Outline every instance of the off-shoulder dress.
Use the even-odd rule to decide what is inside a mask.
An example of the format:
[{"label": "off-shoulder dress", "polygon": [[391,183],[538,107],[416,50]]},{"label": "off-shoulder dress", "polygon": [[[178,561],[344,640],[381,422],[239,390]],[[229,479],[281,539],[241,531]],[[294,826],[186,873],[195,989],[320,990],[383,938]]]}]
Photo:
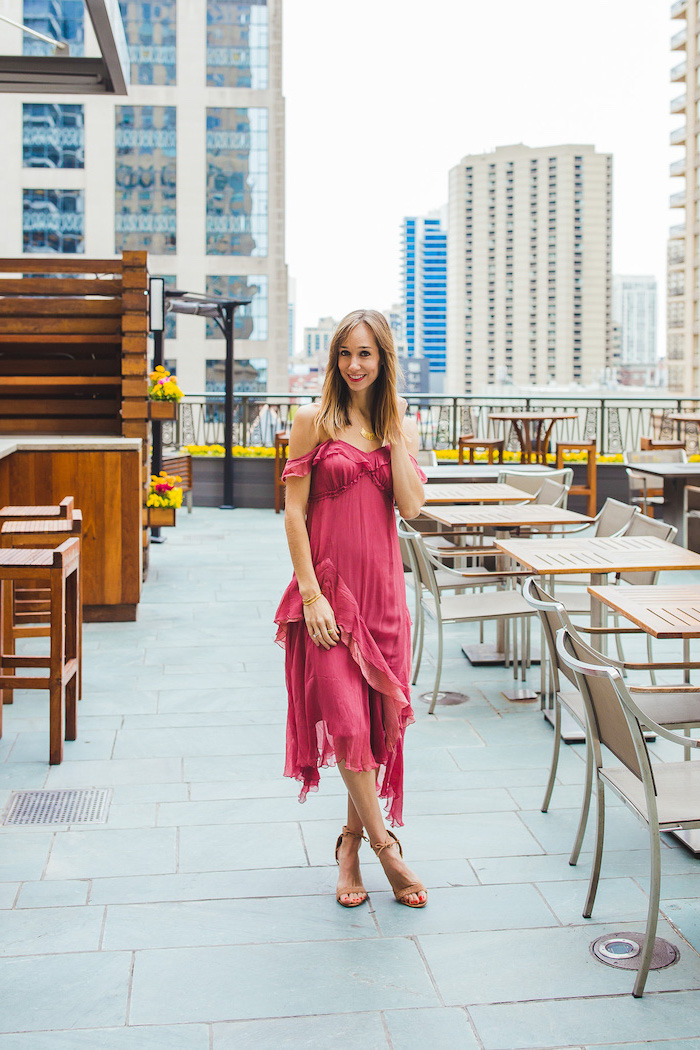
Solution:
[{"label": "off-shoulder dress", "polygon": [[[295,576],[286,590],[276,613],[277,642],[284,647],[288,704],[285,775],[301,781],[300,801],[304,801],[309,790],[318,791],[319,769],[341,760],[353,771],[377,770],[378,797],[386,800],[389,820],[395,825],[402,824],[403,784],[403,739],[406,726],[414,721],[410,693],[410,619],[406,601],[404,575],[395,522],[390,453],[388,445],[367,453],[342,440],[328,440],[308,454],[288,462],[283,477],[312,475],[306,519],[313,562],[320,588],[331,604],[341,636],[340,643],[328,650],[314,645],[305,626],[302,601]],[[414,463],[422,482],[426,478]]]}]

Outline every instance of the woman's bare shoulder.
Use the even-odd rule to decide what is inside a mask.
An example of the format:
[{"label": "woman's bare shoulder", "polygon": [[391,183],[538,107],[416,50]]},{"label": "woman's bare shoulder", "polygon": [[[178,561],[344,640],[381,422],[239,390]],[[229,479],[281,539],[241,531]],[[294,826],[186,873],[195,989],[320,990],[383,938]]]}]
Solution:
[{"label": "woman's bare shoulder", "polygon": [[318,404],[307,404],[299,407],[295,413],[290,434],[290,443],[289,452],[290,458],[296,458],[305,455],[314,449],[321,441],[316,424],[319,408]]}]

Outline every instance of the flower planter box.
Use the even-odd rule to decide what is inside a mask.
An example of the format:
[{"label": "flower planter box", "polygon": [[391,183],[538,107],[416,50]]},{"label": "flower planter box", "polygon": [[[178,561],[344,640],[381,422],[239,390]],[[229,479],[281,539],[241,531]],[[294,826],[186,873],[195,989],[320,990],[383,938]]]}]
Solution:
[{"label": "flower planter box", "polygon": [[[242,458],[234,457],[233,462],[234,498],[234,506],[253,508],[274,508],[274,458],[256,457]],[[223,457],[202,457],[192,456],[193,506],[219,507],[223,501]]]},{"label": "flower planter box", "polygon": [[148,400],[148,418],[152,420],[164,420],[171,421],[177,419],[177,411],[178,407],[177,402]]},{"label": "flower planter box", "polygon": [[146,507],[148,527],[168,527],[176,525],[176,508],[168,508]]}]

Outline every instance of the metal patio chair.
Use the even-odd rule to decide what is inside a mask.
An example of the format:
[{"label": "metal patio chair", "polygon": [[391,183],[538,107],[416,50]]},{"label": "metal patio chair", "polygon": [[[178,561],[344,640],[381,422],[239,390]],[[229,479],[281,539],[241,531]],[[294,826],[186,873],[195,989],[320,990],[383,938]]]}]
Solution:
[{"label": "metal patio chair", "polygon": [[[647,712],[640,709],[630,695],[619,671],[572,633],[563,628],[557,634],[556,646],[561,661],[574,672],[585,707],[588,731],[596,779],[596,837],[592,868],[582,917],[591,918],[598,885],[603,854],[605,821],[605,788],[610,788],[648,829],[650,848],[650,888],[645,937],[632,994],[635,998],[643,995],[651,960],[658,922],[661,874],[660,832],[700,828],[700,762],[651,762],[642,727],[647,726],[660,736],[682,747],[700,747],[700,741],[678,736],[660,724],[651,721]],[[620,765],[603,763],[603,746],[609,750]]]}]

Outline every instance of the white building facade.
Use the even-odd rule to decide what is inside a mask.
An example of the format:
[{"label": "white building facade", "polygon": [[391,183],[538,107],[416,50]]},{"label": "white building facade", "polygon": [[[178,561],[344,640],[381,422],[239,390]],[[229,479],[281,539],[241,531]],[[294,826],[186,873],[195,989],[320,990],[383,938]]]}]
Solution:
[{"label": "white building facade", "polygon": [[[74,254],[106,259],[123,250],[148,250],[150,274],[166,277],[166,287],[253,299],[250,307],[237,311],[235,354],[249,376],[256,373],[255,389],[288,390],[288,305],[284,234],[284,106],[281,83],[282,41],[282,0],[161,0],[156,4],[133,0],[120,2],[131,59],[131,84],[127,98],[0,94],[0,125],[3,129],[4,153],[0,174],[3,221],[0,225],[0,253],[4,256]],[[165,353],[187,393],[219,389],[224,341],[213,323],[182,315],[167,321]],[[69,37],[73,53],[99,53],[82,0],[6,0],[2,13],[52,36]],[[0,50],[6,54],[32,53],[43,46],[13,27],[0,23]]]},{"label": "white building facade", "polygon": [[564,145],[538,148],[516,145],[500,147],[490,153],[466,156],[450,171],[447,250],[447,356],[445,389],[451,392],[478,395],[495,385],[525,388],[532,386],[598,383],[610,364],[612,315],[611,230],[612,208],[612,156],[596,152],[591,145]]},{"label": "white building facade", "polygon": [[654,276],[615,275],[613,279],[613,318],[615,323],[620,325],[620,348],[619,363],[623,366],[655,367],[657,363],[657,285]]},{"label": "white building facade", "polygon": [[675,20],[670,49],[674,52],[671,79],[679,92],[670,103],[671,114],[675,115],[669,142],[673,148],[670,175],[683,180],[670,199],[671,208],[677,209],[678,220],[671,226],[668,246],[667,297],[667,343],[666,354],[669,392],[689,396],[700,395],[700,232],[698,228],[698,189],[700,185],[700,138],[698,131],[700,96],[700,79],[697,66],[700,55],[700,17],[697,0],[676,0],[671,7],[671,17]]}]

